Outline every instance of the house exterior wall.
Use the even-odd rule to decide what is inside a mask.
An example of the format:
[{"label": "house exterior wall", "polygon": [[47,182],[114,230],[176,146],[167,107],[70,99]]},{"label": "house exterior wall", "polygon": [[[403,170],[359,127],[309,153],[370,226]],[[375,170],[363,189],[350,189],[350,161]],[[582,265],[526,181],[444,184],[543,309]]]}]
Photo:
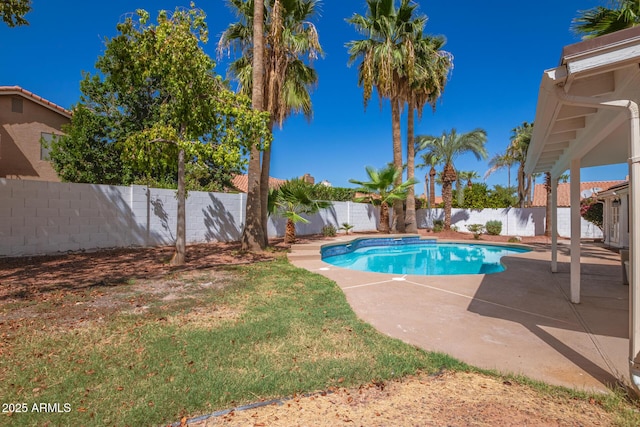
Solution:
[{"label": "house exterior wall", "polygon": [[[60,182],[60,180],[48,160],[41,160],[41,148],[40,139],[42,133],[62,134],[61,127],[70,121],[67,117],[41,105],[26,97],[8,94],[0,94],[0,178],[9,178]],[[12,111],[12,103],[14,98],[22,100],[22,113]]]},{"label": "house exterior wall", "polygon": [[[604,204],[603,211],[603,240],[606,245],[617,248],[628,248],[630,239],[629,232],[630,221],[629,220],[629,199],[628,188],[617,191],[618,195],[608,194],[599,197]],[[617,239],[614,230],[613,218],[614,200],[619,199],[618,214],[618,222]]]}]

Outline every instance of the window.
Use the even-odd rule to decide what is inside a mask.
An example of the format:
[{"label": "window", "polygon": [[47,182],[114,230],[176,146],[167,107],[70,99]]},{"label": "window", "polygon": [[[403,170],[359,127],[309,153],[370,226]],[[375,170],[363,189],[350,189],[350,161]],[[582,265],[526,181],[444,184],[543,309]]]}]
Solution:
[{"label": "window", "polygon": [[41,146],[40,155],[40,160],[50,161],[49,152],[50,154],[51,142],[53,141],[55,134],[42,132],[41,134],[41,138],[40,142]]},{"label": "window", "polygon": [[12,112],[17,113],[23,113],[23,98],[13,97],[12,100]]}]

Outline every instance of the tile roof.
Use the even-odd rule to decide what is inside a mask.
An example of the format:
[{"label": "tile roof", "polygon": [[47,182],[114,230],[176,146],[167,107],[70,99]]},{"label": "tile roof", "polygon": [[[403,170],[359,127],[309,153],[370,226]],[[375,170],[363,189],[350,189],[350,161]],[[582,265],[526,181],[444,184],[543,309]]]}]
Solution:
[{"label": "tile roof", "polygon": [[[236,190],[247,194],[248,188],[248,175],[244,174],[234,176],[232,180],[233,187],[235,187],[230,190]],[[270,177],[269,180],[269,188],[277,188],[286,182],[287,180]]]},{"label": "tile roof", "polygon": [[[590,190],[595,188],[599,188],[602,191],[606,190],[613,186],[626,182],[623,180],[618,180],[616,181],[604,181],[582,182],[580,184],[580,189],[581,193],[586,190]],[[562,207],[566,207],[570,206],[570,183],[559,183],[557,191],[557,206]],[[547,198],[547,193],[544,184],[536,184],[534,188],[534,193],[532,206],[537,207],[542,206],[546,206]]]},{"label": "tile roof", "polygon": [[56,112],[63,115],[68,118],[71,118],[72,112],[60,106],[18,86],[0,86],[0,95],[20,95]]}]

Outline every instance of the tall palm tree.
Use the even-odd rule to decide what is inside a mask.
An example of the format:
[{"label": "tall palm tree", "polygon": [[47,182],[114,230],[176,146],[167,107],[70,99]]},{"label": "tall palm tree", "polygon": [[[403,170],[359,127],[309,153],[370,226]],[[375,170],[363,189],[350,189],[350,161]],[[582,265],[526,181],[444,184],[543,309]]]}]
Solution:
[{"label": "tall palm tree", "polygon": [[487,138],[485,130],[479,128],[467,133],[458,134],[454,128],[448,133],[443,131],[442,135],[437,137],[425,135],[416,136],[416,141],[420,147],[440,159],[440,163],[444,165],[442,177],[443,182],[442,187],[442,194],[445,212],[444,229],[449,230],[451,226],[452,184],[457,181],[457,176],[453,161],[460,155],[466,153],[472,153],[478,160],[487,158],[487,154],[485,146]]},{"label": "tall palm tree", "polygon": [[[365,38],[347,43],[350,65],[360,59],[358,70],[359,86],[363,87],[365,109],[375,87],[381,100],[387,97],[391,102],[393,146],[393,163],[398,170],[403,168],[400,120],[401,105],[404,101],[407,83],[412,84],[414,76],[416,41],[413,36],[421,31],[426,21],[426,16],[412,17],[418,5],[409,0],[400,0],[400,6],[396,8],[395,0],[367,0],[368,10],[366,16],[355,14],[348,20]],[[394,204],[394,217],[395,231],[403,233],[405,220],[402,202],[398,199]],[[397,185],[403,180],[401,174],[398,178]]]},{"label": "tall palm tree", "polygon": [[[451,53],[441,50],[445,43],[444,37],[423,36],[421,30],[416,36],[415,62],[413,83],[409,83],[409,79],[404,79],[407,85],[406,93],[408,108],[407,131],[407,179],[415,178],[415,150],[414,117],[416,111],[420,119],[425,104],[430,104],[434,112],[437,101],[443,93],[448,77],[453,65]],[[415,190],[412,186],[409,190],[406,202],[406,216],[405,220],[407,232],[417,232],[417,223],[415,211]]]},{"label": "tall palm tree", "polygon": [[[317,14],[318,0],[267,0],[264,9],[263,35],[266,41],[264,51],[264,80],[261,86],[265,99],[265,108],[270,114],[269,126],[272,131],[276,123],[282,128],[284,120],[292,114],[301,113],[310,121],[312,114],[312,106],[310,93],[317,83],[319,77],[311,65],[313,60],[323,54],[316,27],[311,21]],[[243,93],[253,92],[252,56],[253,16],[252,0],[228,0],[230,5],[240,20],[230,25],[220,38],[218,49],[220,53],[233,48],[240,51],[244,55],[230,65],[229,73],[239,84],[239,91]],[[263,150],[260,176],[261,222],[266,231],[269,187],[268,187],[272,149],[271,144]],[[265,232],[265,246],[268,237]]]},{"label": "tall palm tree", "polygon": [[294,243],[296,239],[295,224],[298,222],[308,223],[310,221],[300,215],[305,214],[309,215],[317,213],[321,209],[328,208],[333,203],[326,201],[313,200],[311,197],[314,185],[307,182],[301,179],[295,178],[286,182],[278,188],[270,191],[269,209],[269,213],[279,215],[287,219],[284,243]]},{"label": "tall palm tree", "polygon": [[[425,192],[426,190],[426,182],[429,182],[429,189],[426,193],[428,198],[428,206],[431,207],[435,206],[435,190],[436,176],[437,172],[435,167],[441,163],[439,158],[435,152],[428,152],[421,155],[422,159],[422,163],[416,166],[420,168],[429,167],[429,172],[425,176]],[[419,147],[417,148],[420,149],[419,144],[415,144]]]},{"label": "tall palm tree", "polygon": [[[248,171],[248,185],[245,220],[241,241],[241,250],[246,251],[261,251],[265,248],[266,232],[261,220],[262,207],[261,203],[260,182],[261,167],[260,162],[260,152],[258,144],[254,143],[250,148]],[[256,110],[264,111],[264,94],[262,89],[264,76],[264,46],[263,21],[264,7],[263,0],[254,0],[253,16],[255,17],[252,24],[252,48],[253,57],[252,79],[255,84],[252,91],[252,107]]]},{"label": "tall palm tree", "polygon": [[464,199],[465,189],[472,189],[472,180],[479,178],[481,176],[475,171],[457,171],[457,179],[456,183],[457,197],[457,203],[460,208],[464,203]]},{"label": "tall palm tree", "polygon": [[571,28],[577,34],[583,36],[583,39],[588,39],[615,32],[624,29],[633,27],[640,24],[640,0],[617,0],[613,2],[613,8],[609,8],[601,6],[586,10],[579,11],[579,16],[573,19]]},{"label": "tall palm tree", "polygon": [[520,208],[524,208],[528,193],[529,193],[530,182],[529,178],[525,175],[524,168],[533,130],[533,123],[525,122],[513,129],[512,132],[510,144],[507,149],[507,154],[513,158],[518,164],[517,178],[518,188],[518,203]]},{"label": "tall palm tree", "polygon": [[408,188],[412,187],[417,182],[415,179],[402,182],[398,185],[398,176],[402,177],[402,169],[398,169],[392,163],[379,170],[369,166],[365,168],[370,181],[362,181],[351,179],[348,181],[361,187],[356,191],[366,194],[364,196],[356,198],[357,201],[365,201],[380,206],[379,230],[384,233],[390,233],[389,220],[389,205],[397,201],[401,202],[406,199]]},{"label": "tall palm tree", "polygon": [[508,177],[508,187],[511,188],[511,168],[515,162],[515,159],[507,152],[503,153],[494,155],[489,161],[489,169],[485,173],[483,177],[486,180],[490,175],[499,170],[505,168],[507,169]]}]

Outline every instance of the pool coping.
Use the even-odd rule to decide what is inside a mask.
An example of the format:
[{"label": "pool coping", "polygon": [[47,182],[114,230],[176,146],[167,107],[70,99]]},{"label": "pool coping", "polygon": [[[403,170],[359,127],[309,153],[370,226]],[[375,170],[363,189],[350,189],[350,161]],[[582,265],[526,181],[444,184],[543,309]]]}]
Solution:
[{"label": "pool coping", "polygon": [[[340,235],[330,241],[319,241],[293,245],[288,256],[292,264],[324,276],[334,281],[343,291],[356,314],[381,332],[429,351],[444,352],[477,367],[524,375],[551,384],[593,391],[606,391],[609,384],[626,379],[628,349],[628,288],[619,284],[619,259],[606,250],[589,247],[588,256],[583,256],[583,268],[594,274],[583,274],[583,304],[571,304],[568,297],[570,285],[568,245],[561,243],[558,261],[559,273],[550,273],[550,244],[507,243],[507,246],[525,246],[532,251],[502,257],[507,269],[500,273],[485,275],[420,276],[364,272],[336,267],[321,260],[320,247],[327,245],[344,244],[355,239],[390,237],[399,235],[348,235]],[[479,243],[474,240],[437,239],[442,242]],[[480,242],[505,246],[504,242]]]}]

